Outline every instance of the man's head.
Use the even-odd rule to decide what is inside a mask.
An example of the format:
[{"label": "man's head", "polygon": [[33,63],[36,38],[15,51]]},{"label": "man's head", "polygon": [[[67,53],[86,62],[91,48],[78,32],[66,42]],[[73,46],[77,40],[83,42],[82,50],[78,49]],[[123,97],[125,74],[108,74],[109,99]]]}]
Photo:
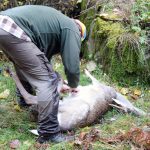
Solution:
[{"label": "man's head", "polygon": [[86,28],[84,24],[79,20],[78,19],[74,19],[76,23],[78,26],[79,30],[81,34],[81,41],[83,41],[86,37]]}]

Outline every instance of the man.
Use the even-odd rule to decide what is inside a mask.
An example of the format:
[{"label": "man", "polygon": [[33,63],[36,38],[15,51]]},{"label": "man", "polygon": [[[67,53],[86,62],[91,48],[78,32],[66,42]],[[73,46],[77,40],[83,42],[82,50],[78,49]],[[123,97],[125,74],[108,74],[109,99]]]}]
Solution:
[{"label": "man", "polygon": [[64,15],[58,11],[52,8],[45,6],[38,6],[28,5],[6,10],[0,13],[0,47],[9,58],[13,61],[16,71],[16,72],[27,91],[29,91],[29,86],[31,86],[35,91],[38,98],[38,131],[39,135],[38,142],[43,143],[47,141],[58,142],[64,141],[65,137],[60,134],[60,130],[59,125],[57,118],[59,99],[59,95],[57,91],[58,78],[56,74],[53,70],[48,60],[50,60],[53,55],[60,53],[61,55],[68,83],[71,92],[78,92],[77,88],[79,81],[79,56],[81,44],[81,40],[85,39],[86,32],[86,28],[79,20],[75,20],[68,17]]}]

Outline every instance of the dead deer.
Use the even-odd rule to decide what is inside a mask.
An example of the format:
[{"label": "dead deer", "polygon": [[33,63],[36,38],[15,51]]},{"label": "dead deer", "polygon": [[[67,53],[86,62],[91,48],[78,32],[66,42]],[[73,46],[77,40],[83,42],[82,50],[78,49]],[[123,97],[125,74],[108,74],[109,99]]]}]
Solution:
[{"label": "dead deer", "polygon": [[[113,88],[109,86],[102,84],[96,79],[86,70],[85,72],[88,77],[92,80],[92,84],[85,86],[78,86],[79,90],[78,94],[74,95],[71,95],[64,97],[62,101],[60,101],[58,113],[58,119],[61,130],[70,130],[79,127],[83,127],[91,124],[98,118],[108,111],[109,107],[112,106],[125,111],[126,112],[132,112],[136,114],[137,115],[146,115],[146,113],[139,109],[133,106],[124,96],[119,93]],[[28,93],[27,92],[22,85],[17,75],[11,71],[9,71],[17,86],[24,98],[27,104],[37,104],[37,97],[32,95]],[[115,102],[117,105],[112,104]]]}]

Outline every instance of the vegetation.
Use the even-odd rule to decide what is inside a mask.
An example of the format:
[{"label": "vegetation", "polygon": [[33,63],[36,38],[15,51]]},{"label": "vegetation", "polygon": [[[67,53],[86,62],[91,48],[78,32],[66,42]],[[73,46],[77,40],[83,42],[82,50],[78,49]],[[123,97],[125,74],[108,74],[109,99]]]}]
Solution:
[{"label": "vegetation", "polygon": [[[81,50],[84,52],[87,59],[93,59],[97,61],[97,63],[102,65],[103,71],[107,73],[114,81],[119,81],[125,84],[139,84],[139,82],[143,84],[149,83],[150,67],[149,63],[150,59],[147,55],[149,54],[148,32],[149,28],[148,24],[149,20],[149,11],[150,3],[147,1],[136,0],[138,1],[129,4],[130,0],[128,2],[119,1],[119,4],[109,0],[110,1],[95,2],[94,5],[87,9],[86,13],[81,14],[81,20],[87,25],[88,35],[88,41],[83,45],[87,45]],[[84,0],[83,10],[87,8],[87,2],[88,1]]]},{"label": "vegetation", "polygon": [[[5,68],[4,63],[1,62],[0,67],[3,70],[0,75],[0,93],[7,89],[9,89],[11,92],[7,99],[0,99],[0,121],[1,119],[0,126],[0,149],[8,150],[10,146],[10,142],[16,139],[20,141],[21,145],[19,150],[38,149],[36,143],[35,144],[36,137],[28,131],[36,128],[36,122],[31,122],[28,109],[23,109],[19,108],[16,102],[15,87],[14,83],[10,77],[5,74],[4,69]],[[120,112],[119,113],[116,109],[112,109],[105,115],[98,119],[95,125],[75,130],[76,137],[87,132],[90,132],[91,129],[95,128],[100,131],[100,138],[109,138],[128,131],[133,128],[137,128],[149,127],[150,119],[149,117],[140,118],[135,116],[131,114],[124,114]],[[130,92],[136,89],[140,90],[142,94],[136,99],[131,99],[134,104],[145,111],[149,111],[150,105],[149,97],[150,97],[149,89],[145,87],[134,87],[136,86],[127,88],[131,91]],[[109,149],[114,150],[118,149],[127,150],[131,150],[132,144],[127,141],[110,144],[101,141],[99,142],[93,142],[92,146],[94,150],[99,149],[107,150]],[[75,149],[75,145],[73,141],[72,143],[50,144],[47,149],[52,150],[58,149],[59,150],[71,150]],[[110,79],[106,75],[104,76],[101,71],[97,69],[92,73],[96,78],[108,84],[112,84]],[[86,66],[86,62],[82,61],[81,70],[81,80],[80,84],[83,85],[89,84],[89,80],[85,75],[83,71]],[[63,74],[64,74],[62,65],[58,59],[54,66],[56,70]],[[118,90],[122,88],[116,84],[115,86]],[[82,149],[79,144],[78,149]],[[12,66],[8,63],[7,65]]]},{"label": "vegetation", "polygon": [[68,16],[76,18],[80,17],[81,20],[86,24],[87,30],[87,43],[86,41],[83,43],[82,52],[87,60],[95,59],[97,63],[103,70],[106,73],[111,77],[113,81],[118,81],[123,83],[121,84],[131,84],[129,85],[138,84],[149,84],[150,70],[149,43],[148,43],[150,15],[149,12],[150,5],[149,0],[141,1],[143,0],[126,0],[128,1],[119,0],[115,1],[111,0],[94,0],[90,1],[86,0],[76,1],[78,0],[69,1],[65,1],[56,0],[52,1],[42,0],[43,1],[35,0],[2,0],[0,7],[1,10],[12,7],[31,4],[38,5],[46,5],[54,7],[60,10]]},{"label": "vegetation", "polygon": [[[150,90],[149,86],[150,68],[149,38],[150,6],[149,0],[129,0],[125,1],[119,0],[114,1],[112,0],[83,0],[69,1],[70,3],[57,0],[9,0],[2,0],[0,4],[0,10],[4,10],[13,7],[28,4],[39,4],[52,6],[60,10],[64,13],[70,16],[78,17],[87,25],[87,39],[83,44],[82,51],[84,54],[84,60],[81,61],[81,74],[80,85],[86,85],[90,83],[83,71],[86,67],[87,61],[95,59],[97,65],[96,69],[92,72],[95,77],[102,82],[115,87],[119,91],[121,92],[136,106],[147,112],[149,111],[150,105]],[[14,82],[4,71],[6,66],[12,66],[9,61],[4,61],[5,57],[0,50],[0,94],[7,89],[10,91],[7,98],[0,98],[0,149],[10,149],[10,142],[13,140],[18,139],[21,144],[19,150],[40,149],[35,143],[36,137],[28,131],[37,127],[35,122],[31,122],[28,109],[22,109],[16,104],[15,86]],[[112,109],[98,120],[94,125],[80,129],[75,130],[75,136],[82,135],[86,132],[90,132],[94,127],[100,131],[100,138],[109,138],[129,131],[134,128],[150,128],[150,117],[137,117],[131,114],[125,114],[114,109]],[[130,140],[123,140],[125,141],[112,143],[110,144],[105,141],[97,141],[92,143],[91,147],[96,150],[98,149],[105,150],[115,150],[120,149],[124,150],[137,149],[140,147]],[[47,149],[54,150],[56,149],[61,150],[85,149],[84,145],[80,145],[80,143],[73,143],[50,144]],[[54,68],[64,77],[63,67],[59,60],[54,60]],[[79,16],[80,6],[82,10]],[[138,91],[138,95],[134,94]]]},{"label": "vegetation", "polygon": [[[72,17],[79,14],[80,10],[80,7],[78,7],[78,3],[77,0],[71,0],[73,1],[67,0],[63,1],[59,0],[1,0],[0,6],[0,10],[5,10],[5,9],[19,6],[26,5],[43,5],[50,6],[56,8],[56,9],[61,11],[65,14],[71,17]],[[73,10],[76,9],[76,11]]]}]

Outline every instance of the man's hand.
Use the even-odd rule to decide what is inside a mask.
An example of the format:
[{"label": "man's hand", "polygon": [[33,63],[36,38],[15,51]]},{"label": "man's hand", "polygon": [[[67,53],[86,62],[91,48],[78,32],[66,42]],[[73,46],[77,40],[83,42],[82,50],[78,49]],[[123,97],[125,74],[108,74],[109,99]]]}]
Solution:
[{"label": "man's hand", "polygon": [[60,91],[62,93],[66,93],[70,92],[70,87],[68,85],[64,84],[63,85]]},{"label": "man's hand", "polygon": [[64,83],[60,91],[62,93],[68,93],[69,92],[74,93],[74,94],[79,92],[79,89],[75,88],[72,88],[65,84]]}]

